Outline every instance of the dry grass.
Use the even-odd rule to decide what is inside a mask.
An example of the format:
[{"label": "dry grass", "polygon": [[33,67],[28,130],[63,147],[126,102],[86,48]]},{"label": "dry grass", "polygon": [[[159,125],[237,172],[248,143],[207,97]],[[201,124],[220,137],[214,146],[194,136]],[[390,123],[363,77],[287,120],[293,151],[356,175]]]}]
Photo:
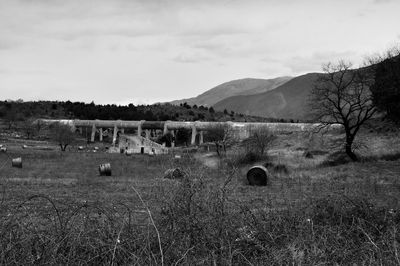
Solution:
[{"label": "dry grass", "polygon": [[[217,169],[208,167],[191,155],[185,153],[180,160],[170,156],[125,156],[121,154],[113,154],[24,149],[19,145],[9,146],[9,153],[0,153],[0,174],[0,224],[0,264],[76,264],[182,265],[205,264],[217,265],[346,264],[395,264],[399,262],[398,247],[400,224],[399,185],[400,165],[398,160],[382,160],[383,149],[376,160],[329,167],[319,167],[328,155],[321,151],[311,159],[303,157],[304,149],[324,150],[320,144],[309,145],[303,137],[285,136],[269,153],[270,170],[273,175],[270,187],[252,187],[247,185],[245,175],[249,165],[238,166],[219,161]],[[162,179],[165,170],[178,167],[187,174],[182,181]],[[111,162],[113,176],[99,177],[98,164]],[[10,158],[23,157],[23,169],[12,168]],[[396,143],[390,142],[394,153]],[[255,163],[264,164],[264,160]]]}]

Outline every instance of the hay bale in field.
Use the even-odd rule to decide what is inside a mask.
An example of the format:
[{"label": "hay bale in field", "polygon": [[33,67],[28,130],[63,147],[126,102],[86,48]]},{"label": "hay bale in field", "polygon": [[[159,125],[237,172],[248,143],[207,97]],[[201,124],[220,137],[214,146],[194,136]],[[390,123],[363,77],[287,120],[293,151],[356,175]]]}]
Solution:
[{"label": "hay bale in field", "polygon": [[126,150],[125,154],[128,156],[134,155],[133,154],[133,150],[127,149],[129,150]]},{"label": "hay bale in field", "polygon": [[181,169],[177,168],[173,168],[171,169],[167,169],[164,174],[164,178],[171,179],[180,179],[184,177],[184,173]]},{"label": "hay bale in field", "polygon": [[110,163],[106,163],[104,164],[100,164],[99,168],[99,172],[100,176],[111,176],[111,165]]},{"label": "hay bale in field", "polygon": [[84,150],[84,147],[82,146],[78,146],[78,150],[80,151]]},{"label": "hay bale in field", "polygon": [[23,158],[20,157],[12,159],[12,167],[21,168],[22,168],[22,159]]},{"label": "hay bale in field", "polygon": [[249,169],[247,173],[247,179],[249,183],[249,185],[256,186],[266,186],[268,182],[269,174],[267,169],[263,166],[257,165],[259,166],[254,166]]},{"label": "hay bale in field", "polygon": [[0,152],[7,152],[7,147],[3,146],[1,147],[0,148]]},{"label": "hay bale in field", "polygon": [[22,145],[23,150],[24,149],[28,148],[28,146],[24,144],[25,145]]}]

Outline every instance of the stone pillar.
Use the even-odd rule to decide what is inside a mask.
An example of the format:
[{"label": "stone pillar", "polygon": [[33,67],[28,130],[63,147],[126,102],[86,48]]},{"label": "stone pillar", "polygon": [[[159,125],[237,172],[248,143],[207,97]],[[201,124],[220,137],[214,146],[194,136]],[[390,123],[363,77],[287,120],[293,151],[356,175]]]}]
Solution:
[{"label": "stone pillar", "polygon": [[142,125],[145,120],[141,120],[138,126],[137,133],[138,136],[141,136],[142,132]]},{"label": "stone pillar", "polygon": [[168,123],[172,121],[168,120],[164,122],[164,124],[163,135],[167,134],[169,132],[168,127]]},{"label": "stone pillar", "polygon": [[71,126],[71,132],[74,132],[75,133],[77,128],[76,127],[74,123],[72,123]]},{"label": "stone pillar", "polygon": [[203,144],[204,140],[203,142],[203,131],[198,132],[200,133],[200,137],[199,142],[200,145]]},{"label": "stone pillar", "polygon": [[103,140],[103,129],[101,128],[99,128],[99,139],[101,143]]},{"label": "stone pillar", "polygon": [[91,138],[91,142],[94,142],[95,139],[96,127],[94,123],[92,126]]},{"label": "stone pillar", "polygon": [[148,130],[145,130],[146,138],[149,139],[150,139],[150,134],[151,134],[150,130],[146,129]]},{"label": "stone pillar", "polygon": [[115,146],[117,138],[118,128],[116,124],[114,127],[113,136],[113,138],[112,145]]},{"label": "stone pillar", "polygon": [[163,135],[165,135],[169,132],[168,131],[167,123],[164,123]]},{"label": "stone pillar", "polygon": [[192,134],[191,141],[191,145],[195,145],[196,143],[195,144],[196,140],[197,130],[195,126],[193,124],[192,129]]},{"label": "stone pillar", "polygon": [[137,131],[137,136],[139,136],[140,138],[142,131],[142,126],[141,122],[138,126]]}]

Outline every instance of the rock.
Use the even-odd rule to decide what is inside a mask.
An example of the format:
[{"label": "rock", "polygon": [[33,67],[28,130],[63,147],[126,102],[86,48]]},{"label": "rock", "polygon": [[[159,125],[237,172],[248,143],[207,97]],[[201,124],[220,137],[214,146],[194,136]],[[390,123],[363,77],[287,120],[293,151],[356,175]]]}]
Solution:
[{"label": "rock", "polygon": [[303,156],[306,158],[310,159],[314,158],[313,154],[309,151],[304,151]]}]

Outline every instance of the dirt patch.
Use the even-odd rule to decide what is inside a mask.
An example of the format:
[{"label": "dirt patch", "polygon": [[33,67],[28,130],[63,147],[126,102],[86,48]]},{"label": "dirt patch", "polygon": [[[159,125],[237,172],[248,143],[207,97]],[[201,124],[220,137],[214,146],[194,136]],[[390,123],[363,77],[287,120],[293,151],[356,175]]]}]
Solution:
[{"label": "dirt patch", "polygon": [[218,169],[220,160],[220,158],[213,153],[208,153],[200,154],[202,153],[198,153],[193,156],[204,165],[210,168],[214,169]]}]

